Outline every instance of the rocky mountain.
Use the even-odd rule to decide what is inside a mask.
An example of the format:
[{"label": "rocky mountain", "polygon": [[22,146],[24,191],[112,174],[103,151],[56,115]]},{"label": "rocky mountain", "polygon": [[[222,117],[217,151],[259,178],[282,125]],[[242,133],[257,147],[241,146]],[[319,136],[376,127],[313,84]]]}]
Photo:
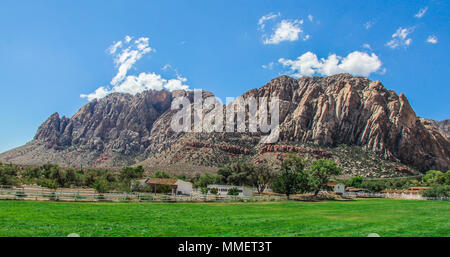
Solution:
[{"label": "rocky mountain", "polygon": [[[213,172],[220,166],[236,160],[249,160],[256,163],[265,162],[277,166],[288,152],[295,152],[307,159],[330,158],[339,162],[347,174],[370,176],[393,176],[410,175],[430,169],[446,170],[450,168],[450,141],[448,135],[448,120],[441,123],[417,117],[405,95],[388,90],[378,81],[372,81],[363,77],[354,77],[348,74],[340,74],[328,77],[303,77],[299,79],[282,76],[274,79],[261,88],[248,91],[241,97],[278,97],[280,101],[280,140],[273,144],[260,143],[260,133],[228,133],[224,132],[206,133],[176,133],[169,126],[175,112],[170,109],[173,98],[180,95],[193,99],[192,91],[148,91],[135,95],[114,93],[100,100],[95,100],[85,105],[71,118],[61,117],[56,113],[50,116],[39,128],[33,140],[25,145],[1,154],[0,161],[21,164],[34,165],[52,162],[65,166],[84,167],[117,167],[128,165],[140,164],[149,169],[164,169],[177,173]],[[212,96],[210,92],[203,92],[203,97]]]},{"label": "rocky mountain", "polygon": [[432,124],[437,128],[445,135],[446,135],[449,140],[450,138],[450,119],[447,119],[442,121],[426,120]]}]

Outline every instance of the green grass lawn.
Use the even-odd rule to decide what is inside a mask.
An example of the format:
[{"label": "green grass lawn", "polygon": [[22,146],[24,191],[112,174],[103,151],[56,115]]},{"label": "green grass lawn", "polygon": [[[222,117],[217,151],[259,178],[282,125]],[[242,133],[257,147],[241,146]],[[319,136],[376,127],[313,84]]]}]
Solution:
[{"label": "green grass lawn", "polygon": [[0,201],[0,236],[66,236],[71,233],[77,233],[83,236],[366,236],[370,233],[377,233],[381,236],[450,236],[450,203],[442,201],[427,201],[376,199],[366,200],[309,202],[206,203],[85,203],[63,202],[11,201]]}]

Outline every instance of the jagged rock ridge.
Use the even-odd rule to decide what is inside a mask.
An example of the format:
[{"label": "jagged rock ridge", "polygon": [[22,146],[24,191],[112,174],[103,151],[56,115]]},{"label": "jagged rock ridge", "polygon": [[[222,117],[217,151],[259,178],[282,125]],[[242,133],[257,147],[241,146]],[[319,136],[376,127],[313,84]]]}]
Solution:
[{"label": "jagged rock ridge", "polygon": [[[450,165],[450,145],[448,135],[448,125],[417,117],[405,96],[386,89],[379,81],[372,81],[363,77],[354,77],[348,74],[341,74],[328,77],[305,77],[298,79],[282,76],[274,79],[263,87],[246,92],[243,96],[267,97],[276,96],[280,98],[280,142],[275,146],[270,147],[259,144],[258,135],[243,133],[176,133],[170,129],[170,120],[175,112],[170,110],[172,99],[178,95],[184,95],[192,99],[192,92],[147,91],[134,96],[127,94],[112,94],[100,100],[95,100],[85,105],[71,118],[61,117],[56,113],[51,115],[39,128],[33,140],[25,145],[0,155],[0,160],[21,164],[40,164],[52,162],[67,166],[79,166],[108,167],[128,165],[139,163],[152,167],[159,163],[162,167],[186,163],[185,167],[211,167],[222,165],[231,160],[245,158],[258,162],[272,153],[271,149],[304,149],[298,145],[305,144],[332,149],[340,145],[359,147],[368,152],[374,153],[393,163],[399,162],[421,170],[433,169],[448,170]],[[325,150],[297,150],[297,152],[326,152],[329,158],[334,158]],[[213,95],[205,91],[204,97]]]}]

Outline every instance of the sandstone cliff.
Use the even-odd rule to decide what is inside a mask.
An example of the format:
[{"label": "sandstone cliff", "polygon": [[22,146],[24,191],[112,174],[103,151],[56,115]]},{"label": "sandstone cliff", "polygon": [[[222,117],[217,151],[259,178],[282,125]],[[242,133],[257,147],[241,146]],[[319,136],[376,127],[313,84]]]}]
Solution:
[{"label": "sandstone cliff", "polygon": [[[50,116],[39,128],[33,140],[25,145],[0,155],[0,161],[32,165],[53,162],[66,166],[115,167],[140,163],[151,168],[163,168],[191,172],[200,170],[213,171],[215,167],[240,159],[249,159],[255,162],[278,160],[289,150],[315,158],[320,157],[332,158],[341,163],[347,172],[364,174],[368,168],[372,175],[386,173],[400,175],[402,171],[435,169],[446,170],[450,168],[450,143],[448,135],[448,122],[443,124],[417,117],[405,96],[386,89],[379,81],[372,81],[363,77],[354,77],[348,74],[341,74],[328,77],[305,77],[298,79],[282,76],[274,79],[261,88],[248,91],[243,96],[267,97],[276,96],[280,98],[280,139],[277,144],[268,146],[259,143],[259,133],[176,133],[170,129],[170,122],[174,112],[170,110],[172,99],[178,95],[185,95],[192,99],[192,92],[147,91],[136,95],[114,93],[100,100],[95,100],[85,105],[71,118],[61,117],[56,113]],[[365,157],[361,160],[352,160],[351,155],[355,147],[376,157]],[[205,91],[204,97],[213,95]],[[345,150],[335,152],[344,146]],[[380,161],[387,164],[380,166]]]}]

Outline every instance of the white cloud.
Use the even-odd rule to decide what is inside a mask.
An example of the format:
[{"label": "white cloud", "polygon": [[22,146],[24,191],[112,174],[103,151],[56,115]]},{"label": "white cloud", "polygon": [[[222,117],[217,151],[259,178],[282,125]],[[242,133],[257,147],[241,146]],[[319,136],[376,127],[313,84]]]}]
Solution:
[{"label": "white cloud", "polygon": [[110,47],[109,49],[109,53],[111,54],[115,54],[118,48],[122,47],[122,41],[118,41],[120,42],[117,42]]},{"label": "white cloud", "polygon": [[299,38],[299,34],[304,32],[303,31],[299,25],[303,24],[303,20],[283,20],[279,23],[278,23],[273,34],[268,38],[264,39],[264,44],[278,44],[284,41],[297,41]]},{"label": "white cloud", "polygon": [[329,55],[327,59],[321,58],[320,61],[315,53],[307,52],[296,59],[292,60],[282,58],[278,60],[282,65],[289,68],[290,70],[289,74],[295,77],[310,76],[316,74],[329,76],[340,73],[349,73],[355,75],[369,76],[372,73],[377,72],[381,68],[382,64],[378,56],[373,53],[370,55],[364,52],[354,51],[345,57],[341,57],[334,54]]},{"label": "white cloud", "polygon": [[172,69],[172,66],[169,64],[164,65],[161,69],[161,70],[165,71],[169,69]]},{"label": "white cloud", "polygon": [[264,30],[266,22],[270,20],[275,19],[281,15],[280,13],[276,14],[270,13],[268,14],[263,16],[259,19],[258,24],[261,30]]},{"label": "white cloud", "polygon": [[372,21],[369,21],[365,23],[364,26],[366,30],[370,29],[374,24],[376,22]]},{"label": "white cloud", "polygon": [[370,45],[371,44],[365,43],[362,45],[364,49],[365,48],[371,50],[372,49]]},{"label": "white cloud", "polygon": [[[189,86],[184,83],[188,80],[177,73],[177,78],[168,80],[163,78],[159,74],[141,72],[138,76],[134,75],[128,75],[129,70],[133,67],[135,63],[145,55],[153,51],[149,44],[149,38],[143,37],[137,39],[133,41],[133,37],[126,36],[123,41],[116,42],[108,48],[110,54],[114,56],[114,62],[118,70],[116,74],[110,82],[111,87],[109,88],[104,86],[100,87],[90,94],[81,94],[79,97],[86,98],[90,101],[102,98],[113,92],[136,94],[150,89],[157,90],[166,89],[170,91],[182,89],[184,90],[188,90]],[[171,68],[171,65],[164,65],[163,70]]]},{"label": "white cloud", "polygon": [[128,43],[132,40],[132,37],[127,35],[126,37],[125,35],[125,42]]},{"label": "white cloud", "polygon": [[424,16],[428,9],[428,7],[423,7],[425,8],[421,8],[418,13],[417,13],[413,16],[417,18],[422,18]]},{"label": "white cloud", "polygon": [[[126,35],[124,43],[130,46],[121,51],[121,52],[116,54],[117,48],[111,53],[115,58],[114,61],[118,69],[117,73],[111,81],[111,85],[115,86],[122,82],[125,79],[128,72],[135,63],[142,58],[145,54],[149,53],[153,50],[149,45],[149,38],[142,37],[136,40],[130,45],[132,38]],[[123,48],[124,44],[119,44],[118,48]],[[118,45],[120,41],[114,45]]]},{"label": "white cloud", "polygon": [[179,90],[188,90],[189,86],[183,84],[186,80],[186,78],[180,77],[176,78],[178,79],[172,79],[168,80],[166,84],[165,83],[164,88],[170,91]]},{"label": "white cloud", "polygon": [[267,69],[272,70],[275,64],[274,62],[270,62],[270,63],[266,65],[267,64],[262,65],[263,70],[264,69]]},{"label": "white cloud", "polygon": [[438,43],[438,40],[436,36],[432,35],[431,35],[427,38],[426,42],[434,44]]},{"label": "white cloud", "polygon": [[96,89],[94,93],[88,94],[81,94],[80,97],[83,98],[87,98],[89,102],[95,99],[99,99],[104,97],[108,95],[110,93],[108,89],[104,87],[98,87],[100,88]]},{"label": "white cloud", "polygon": [[412,40],[411,38],[408,38],[408,35],[414,31],[414,27],[406,28],[399,27],[396,32],[392,35],[392,40],[386,43],[386,46],[391,47],[389,48],[395,49],[401,46],[402,46],[406,47],[410,45]]},{"label": "white cloud", "polygon": [[308,16],[309,21],[313,22],[311,21],[313,21],[313,17],[310,13]]}]

